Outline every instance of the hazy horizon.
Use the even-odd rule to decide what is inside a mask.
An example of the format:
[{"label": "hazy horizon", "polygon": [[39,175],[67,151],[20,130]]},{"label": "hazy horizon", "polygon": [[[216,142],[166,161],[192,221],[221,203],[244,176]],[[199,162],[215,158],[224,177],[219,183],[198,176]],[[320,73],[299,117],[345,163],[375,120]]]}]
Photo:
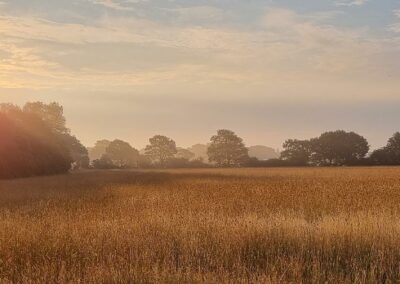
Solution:
[{"label": "hazy horizon", "polygon": [[317,136],[324,131],[341,129],[354,131],[367,138],[373,150],[382,146],[393,133],[400,130],[400,81],[400,3],[396,1],[359,0],[261,1],[211,1],[103,0],[68,0],[50,1],[2,0],[0,4],[0,101],[22,104],[28,101],[56,101],[63,105],[68,123],[73,133],[87,146],[92,146],[96,140],[118,138],[128,141],[137,148],[143,148],[153,134],[162,134],[173,138],[179,146],[187,147],[199,143],[207,143],[219,128],[231,129],[244,139],[247,146],[264,145],[277,149],[288,138],[306,139]]}]

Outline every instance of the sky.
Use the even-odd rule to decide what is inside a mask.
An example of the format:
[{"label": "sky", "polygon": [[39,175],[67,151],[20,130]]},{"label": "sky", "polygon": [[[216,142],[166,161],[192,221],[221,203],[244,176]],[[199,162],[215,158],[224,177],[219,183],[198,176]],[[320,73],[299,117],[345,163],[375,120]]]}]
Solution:
[{"label": "sky", "polygon": [[143,148],[151,135],[162,134],[171,137],[182,147],[207,142],[217,129],[231,129],[243,138],[247,145],[267,145],[278,149],[287,138],[305,139],[318,136],[323,131],[340,129],[356,131],[368,139],[373,149],[383,146],[391,135],[400,128],[400,0],[198,0],[0,0],[0,102],[24,103],[28,101],[58,102],[64,106],[66,118],[72,131],[85,145],[90,146],[98,139],[124,139],[137,148]]}]

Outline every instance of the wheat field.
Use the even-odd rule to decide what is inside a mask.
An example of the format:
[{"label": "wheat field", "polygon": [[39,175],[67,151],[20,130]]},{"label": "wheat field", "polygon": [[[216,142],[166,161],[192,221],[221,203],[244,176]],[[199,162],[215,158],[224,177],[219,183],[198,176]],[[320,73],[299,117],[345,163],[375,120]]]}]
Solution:
[{"label": "wheat field", "polygon": [[395,283],[400,281],[400,168],[339,168],[311,169],[220,169],[151,171],[104,171],[82,172],[67,175],[6,181],[0,182],[0,283],[324,283]]}]

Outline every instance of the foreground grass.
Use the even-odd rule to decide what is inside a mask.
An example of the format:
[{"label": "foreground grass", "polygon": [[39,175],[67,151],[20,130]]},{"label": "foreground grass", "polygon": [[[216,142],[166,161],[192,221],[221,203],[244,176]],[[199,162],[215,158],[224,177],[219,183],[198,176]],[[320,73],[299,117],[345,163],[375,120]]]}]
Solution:
[{"label": "foreground grass", "polygon": [[94,283],[273,283],[302,282],[395,283],[400,281],[400,168],[342,169],[284,169],[190,170],[155,172],[91,172],[60,176],[0,182],[0,282],[59,283],[69,282]]}]

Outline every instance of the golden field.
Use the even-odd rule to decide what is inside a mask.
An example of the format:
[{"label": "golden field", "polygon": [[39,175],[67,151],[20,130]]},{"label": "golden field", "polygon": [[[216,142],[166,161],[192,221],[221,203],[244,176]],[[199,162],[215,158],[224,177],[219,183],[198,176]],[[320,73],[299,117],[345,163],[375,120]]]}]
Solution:
[{"label": "golden field", "polygon": [[311,169],[220,169],[152,171],[105,171],[83,172],[62,176],[35,178],[0,182],[0,283],[323,283],[400,283],[400,168],[337,168]]}]

